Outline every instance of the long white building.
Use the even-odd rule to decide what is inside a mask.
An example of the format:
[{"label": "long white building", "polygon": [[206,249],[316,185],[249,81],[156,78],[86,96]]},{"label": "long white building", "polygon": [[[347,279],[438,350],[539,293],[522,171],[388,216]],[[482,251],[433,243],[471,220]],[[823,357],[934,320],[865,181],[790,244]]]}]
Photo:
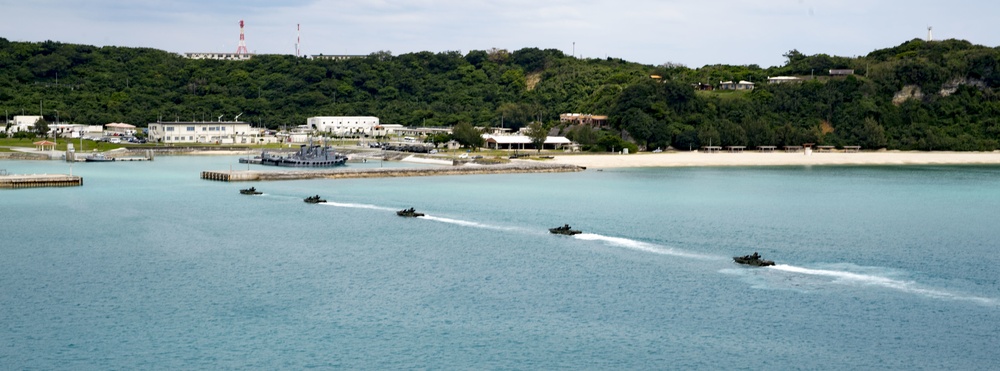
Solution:
[{"label": "long white building", "polygon": [[307,123],[308,127],[318,131],[342,135],[347,134],[361,134],[372,135],[379,125],[379,118],[371,116],[326,116],[324,117],[312,117],[308,118]]},{"label": "long white building", "polygon": [[245,122],[232,121],[230,122],[157,122],[148,124],[148,136],[151,141],[162,143],[212,143],[233,144],[238,136],[244,136],[251,132],[250,124]]}]

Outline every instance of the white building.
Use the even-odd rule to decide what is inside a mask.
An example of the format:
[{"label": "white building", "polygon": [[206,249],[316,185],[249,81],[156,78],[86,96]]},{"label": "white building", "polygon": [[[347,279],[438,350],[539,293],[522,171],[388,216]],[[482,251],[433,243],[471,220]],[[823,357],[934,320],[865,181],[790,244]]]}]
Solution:
[{"label": "white building", "polygon": [[148,124],[148,136],[151,142],[170,143],[206,143],[233,144],[238,136],[242,137],[252,132],[250,124],[245,122],[231,121],[233,122],[157,122]]},{"label": "white building", "polygon": [[9,133],[14,133],[22,131],[33,131],[35,123],[43,117],[41,116],[35,116],[15,115],[9,129]]},{"label": "white building", "polygon": [[793,76],[776,76],[767,78],[768,84],[793,83],[791,82],[802,82],[801,78]]},{"label": "white building", "polygon": [[191,59],[200,59],[223,60],[242,61],[251,59],[256,54],[248,53],[229,53],[207,52],[189,52],[184,54],[185,57]]},{"label": "white building", "polygon": [[328,116],[324,117],[312,117],[308,118],[307,123],[308,127],[318,131],[331,133],[339,135],[354,134],[373,135],[375,127],[379,126],[379,118],[371,116]]},{"label": "white building", "polygon": [[[483,134],[487,148],[494,149],[522,150],[531,149],[536,149],[530,137],[526,135],[497,135]],[[547,136],[542,146],[542,149],[551,149],[556,150],[560,149],[567,150],[572,150],[576,147],[574,143],[565,137],[559,136]]]},{"label": "white building", "polygon": [[755,85],[753,82],[745,81],[742,80],[737,83],[730,81],[720,81],[719,90],[753,90]]},{"label": "white building", "polygon": [[328,55],[320,54],[318,55],[313,55],[309,56],[310,59],[327,60],[340,60],[355,59],[368,57],[365,55]]},{"label": "white building", "polygon": [[133,136],[136,132],[136,126],[125,123],[110,123],[105,125],[106,129],[105,131],[105,135],[112,136]]}]

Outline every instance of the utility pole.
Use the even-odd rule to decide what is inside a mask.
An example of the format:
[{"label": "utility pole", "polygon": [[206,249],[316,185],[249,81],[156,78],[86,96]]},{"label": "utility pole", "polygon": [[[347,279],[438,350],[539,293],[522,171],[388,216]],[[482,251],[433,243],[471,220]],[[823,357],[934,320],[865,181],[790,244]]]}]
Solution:
[{"label": "utility pole", "polygon": [[59,119],[59,115],[58,110],[55,110],[56,116],[56,128],[51,130],[53,133],[53,143],[57,143]]}]

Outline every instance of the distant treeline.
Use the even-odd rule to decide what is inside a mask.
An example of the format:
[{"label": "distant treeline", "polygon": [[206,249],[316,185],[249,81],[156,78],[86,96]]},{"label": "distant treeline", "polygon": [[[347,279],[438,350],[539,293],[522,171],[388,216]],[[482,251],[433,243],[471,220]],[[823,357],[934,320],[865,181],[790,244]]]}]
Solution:
[{"label": "distant treeline", "polygon": [[[511,52],[502,49],[412,53],[395,56],[385,50],[349,60],[317,60],[278,55],[258,55],[248,61],[190,60],[176,54],[148,48],[98,47],[49,41],[38,43],[12,42],[0,37],[0,108],[10,115],[42,113],[46,120],[88,124],[126,122],[141,126],[157,121],[196,121],[231,120],[242,112],[241,120],[272,128],[305,124],[307,116],[374,115],[384,123],[411,126],[452,126],[460,123],[516,129],[538,120],[594,150],[639,146],[649,148],[672,146],[684,150],[705,145],[789,145],[793,144],[860,145],[865,149],[990,150],[1000,148],[1000,106],[996,94],[1000,83],[1000,50],[957,40],[927,42],[917,39],[856,58],[819,55],[806,56],[793,49],[785,54],[786,64],[778,67],[712,65],[694,69],[669,63],[654,67],[615,59],[578,59],[551,49],[527,48]],[[558,123],[559,113],[608,114],[610,128],[565,127]],[[751,91],[696,91],[692,85],[702,83],[717,87],[720,81],[753,81],[757,87]],[[768,76],[799,76],[802,83],[766,84]],[[852,69],[856,74],[844,77],[829,77],[829,69]]]}]

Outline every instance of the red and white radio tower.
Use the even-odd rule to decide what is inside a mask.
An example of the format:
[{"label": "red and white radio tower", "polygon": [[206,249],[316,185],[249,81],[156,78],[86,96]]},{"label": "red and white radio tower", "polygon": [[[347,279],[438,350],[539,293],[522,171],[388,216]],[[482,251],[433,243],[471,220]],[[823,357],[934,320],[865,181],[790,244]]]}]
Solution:
[{"label": "red and white radio tower", "polygon": [[241,19],[239,23],[240,27],[240,38],[238,46],[236,53],[238,55],[246,55],[250,53],[247,49],[244,37],[244,21]]}]

